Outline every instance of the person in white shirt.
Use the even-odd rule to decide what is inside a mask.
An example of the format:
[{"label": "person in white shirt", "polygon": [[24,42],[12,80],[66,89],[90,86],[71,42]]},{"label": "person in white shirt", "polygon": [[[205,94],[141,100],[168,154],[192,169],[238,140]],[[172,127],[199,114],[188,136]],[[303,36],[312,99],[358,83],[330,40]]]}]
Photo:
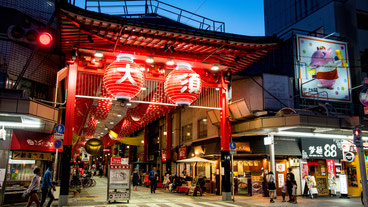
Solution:
[{"label": "person in white shirt", "polygon": [[35,168],[34,170],[34,174],[35,174],[33,178],[32,179],[31,183],[27,190],[27,192],[29,196],[28,202],[26,206],[27,207],[31,206],[32,203],[35,202],[37,206],[38,207],[40,207],[40,201],[37,192],[39,191],[40,187],[40,183],[41,169],[39,168]]}]

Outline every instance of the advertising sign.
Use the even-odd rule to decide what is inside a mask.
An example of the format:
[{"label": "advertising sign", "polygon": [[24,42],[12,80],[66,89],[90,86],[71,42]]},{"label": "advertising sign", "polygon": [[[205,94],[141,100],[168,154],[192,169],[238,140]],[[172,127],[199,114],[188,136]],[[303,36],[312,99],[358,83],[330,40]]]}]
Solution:
[{"label": "advertising sign", "polygon": [[179,149],[179,153],[178,158],[179,160],[184,159],[186,159],[187,154],[186,150],[187,152],[186,147],[182,147],[180,148]]},{"label": "advertising sign", "polygon": [[120,193],[118,192],[109,192],[109,200],[122,200],[129,199],[129,193],[127,192]]},{"label": "advertising sign", "polygon": [[363,104],[364,106],[368,106],[368,88],[364,88],[364,90],[363,88],[359,95],[359,99],[362,105]]},{"label": "advertising sign", "polygon": [[302,179],[306,179],[304,178],[308,176],[308,164],[306,162],[302,162],[301,165],[301,175]]},{"label": "advertising sign", "polygon": [[327,166],[328,176],[329,180],[330,178],[330,173],[334,175],[336,175],[335,167],[335,163],[334,159],[326,159]]},{"label": "advertising sign", "polygon": [[161,156],[161,160],[164,161],[166,161],[167,155],[166,154],[166,150],[162,150]]},{"label": "advertising sign", "polygon": [[306,138],[302,139],[302,155],[303,159],[343,159],[342,147],[341,140],[335,139],[327,139],[309,138]]},{"label": "advertising sign", "polygon": [[[13,130],[13,133],[11,143],[11,150],[33,151],[55,152],[54,141],[57,141],[56,140],[53,135],[41,133],[17,130]],[[62,152],[63,146],[61,145],[58,152]]]},{"label": "advertising sign", "polygon": [[38,152],[33,152],[17,151],[13,151],[12,154],[12,159],[30,160],[42,160],[51,161],[52,159],[52,157],[50,153]]},{"label": "advertising sign", "polygon": [[109,189],[129,189],[130,185],[130,170],[129,165],[118,165],[114,166],[110,165],[109,180]]},{"label": "advertising sign", "polygon": [[115,157],[111,158],[111,165],[126,165],[130,164],[128,162],[128,158],[113,158]]},{"label": "advertising sign", "polygon": [[350,77],[347,44],[348,43],[344,42],[307,36],[297,35],[297,50],[298,60],[296,66],[296,74],[299,79],[300,96],[304,98],[334,101],[351,102],[352,99],[350,90],[351,86]]}]

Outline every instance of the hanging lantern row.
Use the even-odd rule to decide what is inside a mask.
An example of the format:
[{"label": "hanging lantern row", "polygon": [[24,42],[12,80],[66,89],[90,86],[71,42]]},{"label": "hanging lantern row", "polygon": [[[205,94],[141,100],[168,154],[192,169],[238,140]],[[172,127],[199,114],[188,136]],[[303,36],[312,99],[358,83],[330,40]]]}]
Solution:
[{"label": "hanging lantern row", "polygon": [[96,119],[95,119],[94,115],[91,115],[88,122],[88,126],[86,132],[85,136],[86,135],[88,137],[93,137],[96,129],[98,120]]},{"label": "hanging lantern row", "polygon": [[[106,69],[103,80],[104,85],[107,91],[118,100],[130,100],[138,94],[143,86],[144,82],[144,76],[138,65],[133,62],[133,55],[121,54],[117,56],[117,60],[111,63]],[[170,72],[166,79],[164,86],[164,89],[168,96],[171,102],[177,105],[190,105],[196,100],[202,89],[202,81],[199,75],[193,70],[189,64],[185,63],[178,63],[176,68]]]}]

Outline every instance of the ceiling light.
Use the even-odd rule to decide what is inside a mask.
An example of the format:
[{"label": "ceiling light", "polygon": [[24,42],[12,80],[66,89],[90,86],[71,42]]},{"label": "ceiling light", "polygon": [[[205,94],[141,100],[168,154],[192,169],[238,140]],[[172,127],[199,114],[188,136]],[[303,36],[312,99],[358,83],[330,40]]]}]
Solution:
[{"label": "ceiling light", "polygon": [[211,68],[212,71],[216,71],[219,70],[219,66],[217,65],[213,65]]},{"label": "ceiling light", "polygon": [[129,145],[125,148],[129,149]]},{"label": "ceiling light", "polygon": [[100,122],[101,121],[96,122],[99,124]]},{"label": "ceiling light", "polygon": [[153,57],[148,57],[146,60],[147,63],[153,63],[154,61]]},{"label": "ceiling light", "polygon": [[101,133],[101,135],[105,133],[101,132],[100,135]]},{"label": "ceiling light", "polygon": [[167,132],[165,131],[164,130],[163,135],[167,135]]},{"label": "ceiling light", "polygon": [[216,91],[219,91],[220,89],[221,88],[216,88]]},{"label": "ceiling light", "polygon": [[126,103],[126,106],[132,106],[132,104],[130,103]]},{"label": "ceiling light", "polygon": [[142,87],[141,90],[144,91],[148,89],[146,87]]},{"label": "ceiling light", "polygon": [[110,122],[110,124],[114,124],[114,122]]},{"label": "ceiling light", "polygon": [[108,128],[105,128],[105,130],[108,130]]},{"label": "ceiling light", "polygon": [[120,117],[123,115],[119,114],[116,116]]},{"label": "ceiling light", "polygon": [[203,122],[207,122],[207,119],[205,118],[204,117]]},{"label": "ceiling light", "polygon": [[166,63],[166,65],[167,65],[171,66],[175,64],[175,63],[172,59],[168,59]]},{"label": "ceiling light", "polygon": [[93,55],[98,58],[102,58],[103,57],[103,53],[99,52],[97,52]]},{"label": "ceiling light", "polygon": [[144,140],[142,140],[141,142],[143,145],[144,141]]}]

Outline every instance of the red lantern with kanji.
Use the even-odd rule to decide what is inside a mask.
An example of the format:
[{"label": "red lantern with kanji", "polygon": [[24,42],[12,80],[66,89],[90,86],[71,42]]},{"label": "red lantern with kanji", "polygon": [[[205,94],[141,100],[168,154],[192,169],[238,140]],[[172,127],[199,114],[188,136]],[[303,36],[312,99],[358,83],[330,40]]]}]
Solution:
[{"label": "red lantern with kanji", "polygon": [[144,79],[143,72],[139,69],[139,65],[133,62],[133,56],[125,54],[121,54],[117,56],[117,60],[111,63],[107,68],[105,72],[103,80],[106,90],[111,94],[118,99],[129,100],[137,95],[140,91],[144,83]]},{"label": "red lantern with kanji", "polygon": [[193,103],[197,98],[197,96],[201,93],[202,87],[202,82],[199,75],[191,69],[190,65],[186,64],[179,64],[167,77],[164,86],[166,92],[171,102],[178,105],[189,105]]}]

